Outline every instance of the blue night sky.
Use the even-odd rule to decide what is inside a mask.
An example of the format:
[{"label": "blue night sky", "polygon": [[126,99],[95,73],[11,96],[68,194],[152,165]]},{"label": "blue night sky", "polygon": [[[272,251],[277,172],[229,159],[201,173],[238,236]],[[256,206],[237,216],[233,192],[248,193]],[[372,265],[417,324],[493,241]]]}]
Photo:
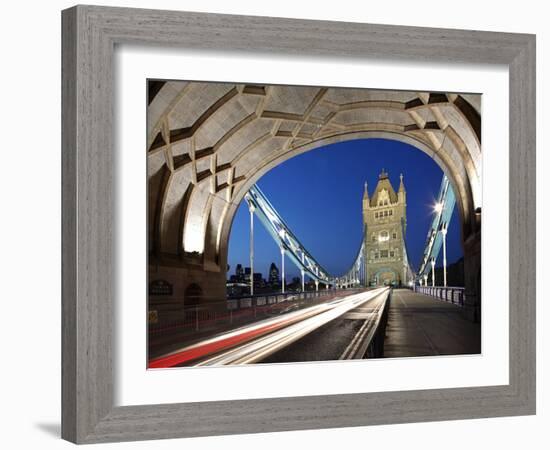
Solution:
[{"label": "blue night sky", "polygon": [[[388,172],[393,187],[397,191],[399,184],[399,174],[403,173],[407,197],[407,231],[406,238],[410,260],[415,270],[418,266],[422,257],[426,237],[432,218],[433,207],[438,193],[443,173],[437,164],[428,156],[414,147],[397,141],[382,139],[360,139],[321,147],[290,159],[276,167],[263,176],[257,184],[308,251],[333,275],[345,273],[353,262],[361,243],[362,233],[362,200],[365,180],[371,196],[374,191],[382,168]],[[233,274],[237,263],[249,267],[249,213],[244,199],[235,215],[230,237],[228,262],[230,266],[229,274]],[[269,266],[273,261],[280,269],[280,250],[259,220],[255,217],[255,272],[261,272],[266,278]],[[462,256],[459,215],[455,206],[447,237],[447,256],[449,265]],[[287,257],[285,266],[287,280],[300,273]],[[441,253],[437,264],[441,265]]]}]

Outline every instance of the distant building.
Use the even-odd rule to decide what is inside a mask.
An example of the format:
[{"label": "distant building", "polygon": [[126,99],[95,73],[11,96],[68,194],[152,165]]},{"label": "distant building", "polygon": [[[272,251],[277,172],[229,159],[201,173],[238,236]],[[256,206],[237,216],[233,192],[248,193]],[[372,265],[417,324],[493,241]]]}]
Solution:
[{"label": "distant building", "polygon": [[287,287],[286,285],[288,291],[300,291],[301,289],[301,278],[299,277],[293,277],[290,283],[287,283]]},{"label": "distant building", "polygon": [[[264,288],[266,283],[261,273],[256,272],[253,274],[254,284],[254,289],[260,289]],[[251,271],[250,267],[245,267],[244,270],[244,282],[250,285],[251,273]]]},{"label": "distant building", "polygon": [[239,281],[240,282],[244,281],[244,272],[243,268],[241,264],[237,264],[235,270],[235,279]]},{"label": "distant building", "polygon": [[280,274],[279,270],[273,261],[270,266],[270,267],[268,275],[268,284],[272,286],[276,286],[280,284]]},{"label": "distant building", "polygon": [[363,200],[363,217],[365,229],[365,244],[364,248],[367,274],[366,273],[367,284],[371,286],[390,285],[401,285],[406,283],[407,265],[405,247],[406,217],[406,193],[403,181],[403,176],[401,175],[399,188],[397,194],[392,186],[387,173],[383,169],[372,197],[369,197],[368,188],[366,183]]}]

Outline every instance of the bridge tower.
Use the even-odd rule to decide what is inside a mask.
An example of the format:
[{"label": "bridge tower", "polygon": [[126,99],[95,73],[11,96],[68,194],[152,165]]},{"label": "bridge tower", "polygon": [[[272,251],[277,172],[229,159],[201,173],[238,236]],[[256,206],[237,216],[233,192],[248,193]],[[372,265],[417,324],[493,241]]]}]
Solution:
[{"label": "bridge tower", "polygon": [[407,265],[405,243],[406,221],[406,192],[403,181],[403,177],[401,174],[399,189],[396,193],[389,179],[388,173],[382,170],[373,194],[369,198],[368,187],[366,183],[363,199],[363,219],[365,232],[364,237],[364,256],[366,263],[366,285],[372,286],[387,285],[403,285],[407,283]]}]

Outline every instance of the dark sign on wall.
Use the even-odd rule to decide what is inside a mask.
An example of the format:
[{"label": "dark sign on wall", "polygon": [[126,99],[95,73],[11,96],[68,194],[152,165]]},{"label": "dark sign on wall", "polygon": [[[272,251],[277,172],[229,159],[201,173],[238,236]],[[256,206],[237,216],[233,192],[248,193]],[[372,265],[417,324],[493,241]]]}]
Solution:
[{"label": "dark sign on wall", "polygon": [[173,295],[173,286],[165,280],[158,279],[160,280],[155,280],[150,282],[149,287],[149,295]]}]

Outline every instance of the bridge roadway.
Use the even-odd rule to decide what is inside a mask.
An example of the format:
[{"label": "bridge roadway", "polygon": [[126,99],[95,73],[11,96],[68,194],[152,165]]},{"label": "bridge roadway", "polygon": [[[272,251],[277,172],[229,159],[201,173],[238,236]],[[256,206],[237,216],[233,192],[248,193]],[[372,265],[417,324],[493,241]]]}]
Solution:
[{"label": "bridge roadway", "polygon": [[[341,292],[340,296],[322,303],[270,319],[260,321],[204,339],[194,344],[183,347],[149,361],[149,368],[207,365],[227,365],[234,364],[321,361],[360,358],[367,352],[364,342],[370,342],[369,332],[378,328],[388,290],[383,288],[355,293]],[[383,357],[398,357],[475,354],[480,352],[480,326],[463,319],[460,307],[434,298],[404,289],[395,289],[389,304],[383,351]]]},{"label": "bridge roadway", "polygon": [[481,329],[480,324],[471,322],[463,318],[461,307],[424,295],[405,289],[394,289],[392,296],[388,317],[384,347],[384,357],[403,357],[472,354],[478,354],[481,350]]},{"label": "bridge roadway", "polygon": [[[406,289],[393,289],[385,333],[383,358],[448,355],[479,354],[481,346],[480,324],[473,323],[463,318],[461,307],[432,297],[416,293]],[[371,312],[367,304],[314,331],[300,340],[264,359],[263,363],[333,360],[341,359],[342,350],[357,331],[364,318]]]},{"label": "bridge roadway", "polygon": [[[341,291],[335,298],[272,318],[262,320],[208,337],[189,345],[185,345],[168,353],[149,360],[148,368],[159,368],[181,366],[248,364],[262,361],[271,355],[301,340],[313,332],[326,326],[346,319],[351,314],[357,314],[356,310],[369,309],[369,313],[353,318],[361,324],[356,331],[353,326],[338,340],[343,353],[360,330],[362,338],[368,338],[375,331],[389,292],[389,288],[377,288],[360,291]],[[362,348],[359,343],[348,351],[347,358],[353,358]],[[309,355],[322,360],[332,359],[328,354],[322,352]],[[330,338],[334,341],[337,335],[329,334]]]}]

